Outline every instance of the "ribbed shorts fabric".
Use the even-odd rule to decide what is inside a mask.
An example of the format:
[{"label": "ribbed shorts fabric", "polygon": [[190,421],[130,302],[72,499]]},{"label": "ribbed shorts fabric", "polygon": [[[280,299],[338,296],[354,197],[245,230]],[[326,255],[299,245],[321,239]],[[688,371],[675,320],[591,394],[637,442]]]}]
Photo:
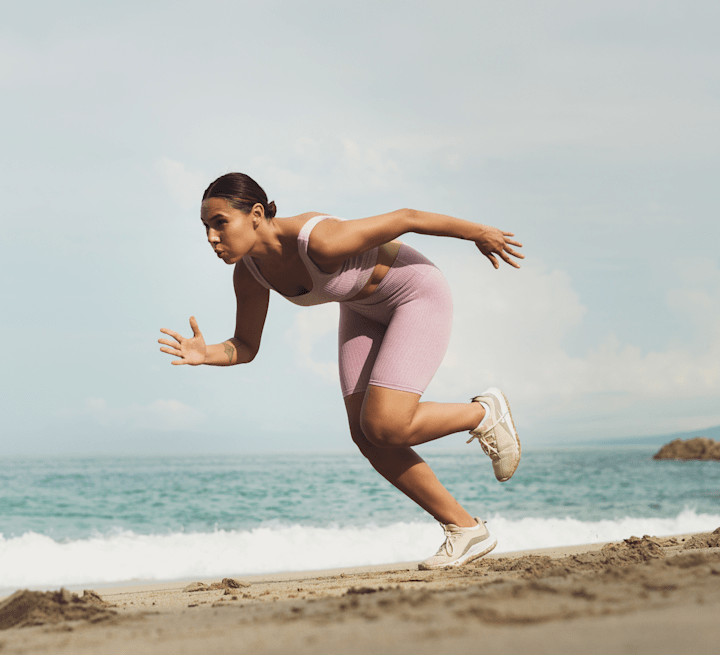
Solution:
[{"label": "ribbed shorts fabric", "polygon": [[395,261],[373,294],[364,300],[340,303],[339,344],[339,370],[343,397],[362,392],[370,385],[411,392],[422,395],[441,363],[447,349],[451,331],[453,307],[449,285],[438,268],[421,254],[406,244],[402,244]]}]

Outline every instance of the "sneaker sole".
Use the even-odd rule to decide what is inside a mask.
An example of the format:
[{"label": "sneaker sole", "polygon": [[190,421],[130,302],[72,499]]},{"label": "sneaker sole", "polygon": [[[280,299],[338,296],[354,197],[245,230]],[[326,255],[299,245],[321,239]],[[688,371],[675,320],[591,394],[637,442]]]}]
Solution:
[{"label": "sneaker sole", "polygon": [[504,402],[504,407],[502,413],[504,414],[506,408],[510,420],[509,422],[512,429],[512,435],[518,448],[517,463],[515,468],[510,476],[498,480],[502,482],[509,480],[512,476],[517,468],[521,457],[522,448],[512,415],[512,412],[508,401],[504,393],[499,388],[489,388],[486,393],[490,392],[502,399],[501,406]]},{"label": "sneaker sole", "polygon": [[492,551],[497,546],[497,539],[491,536],[486,540],[479,543],[472,547],[459,559],[451,563],[434,566],[418,567],[422,570],[445,570],[458,567],[468,563],[485,555]]}]

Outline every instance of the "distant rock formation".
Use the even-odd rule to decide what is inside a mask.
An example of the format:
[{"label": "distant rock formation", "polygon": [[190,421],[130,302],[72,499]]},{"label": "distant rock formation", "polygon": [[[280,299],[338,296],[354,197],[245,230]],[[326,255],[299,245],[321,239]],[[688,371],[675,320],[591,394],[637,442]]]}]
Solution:
[{"label": "distant rock formation", "polygon": [[656,459],[708,460],[720,460],[720,442],[704,437],[697,437],[686,440],[676,439],[662,447],[652,458]]}]

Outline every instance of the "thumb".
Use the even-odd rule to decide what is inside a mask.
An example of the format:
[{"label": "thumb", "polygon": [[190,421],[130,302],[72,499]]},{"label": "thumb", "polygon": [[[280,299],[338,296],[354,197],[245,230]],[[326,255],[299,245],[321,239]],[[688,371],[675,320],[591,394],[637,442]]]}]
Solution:
[{"label": "thumb", "polygon": [[198,325],[197,321],[194,316],[191,316],[189,320],[191,328],[195,337],[199,336],[201,334]]}]

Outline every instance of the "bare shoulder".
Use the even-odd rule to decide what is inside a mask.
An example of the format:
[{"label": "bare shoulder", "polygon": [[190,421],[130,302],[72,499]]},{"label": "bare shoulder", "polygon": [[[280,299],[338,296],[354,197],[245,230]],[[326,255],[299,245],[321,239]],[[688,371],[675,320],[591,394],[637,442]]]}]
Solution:
[{"label": "bare shoulder", "polygon": [[[304,225],[310,220],[318,216],[331,216],[328,214],[315,211],[310,211],[298,215],[286,217],[276,217],[274,220],[282,235],[286,238],[293,240],[297,238]],[[334,223],[341,221],[322,221],[320,225],[331,222]]]},{"label": "bare shoulder", "polygon": [[330,216],[330,215],[322,212],[310,211],[298,215],[281,218],[276,218],[275,220],[289,227],[291,226],[296,227],[299,231],[306,222],[318,216]]},{"label": "bare shoulder", "polygon": [[290,217],[286,220],[299,220],[305,222],[317,216],[330,216],[329,214],[321,212],[313,211],[308,211],[310,212],[305,212],[296,216]]}]

